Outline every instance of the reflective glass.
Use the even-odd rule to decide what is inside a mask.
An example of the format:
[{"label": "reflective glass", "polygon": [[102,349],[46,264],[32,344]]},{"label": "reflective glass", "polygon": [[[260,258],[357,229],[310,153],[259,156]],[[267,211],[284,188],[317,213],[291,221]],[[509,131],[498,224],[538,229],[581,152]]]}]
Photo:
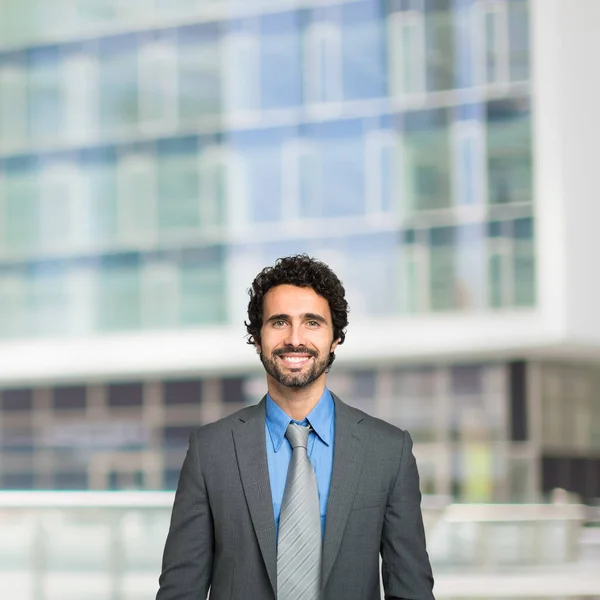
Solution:
[{"label": "reflective glass", "polygon": [[402,149],[404,160],[403,172],[406,178],[407,185],[404,211],[411,212],[438,209],[447,207],[451,204],[450,185],[450,134],[448,126],[448,113],[445,109],[409,112],[404,115],[404,129],[402,139],[403,145]]},{"label": "reflective glass", "polygon": [[488,191],[490,204],[506,204],[532,201],[532,161],[531,138],[531,119],[528,99],[520,100],[507,100],[490,102],[487,107],[487,117]]},{"label": "reflective glass", "polygon": [[177,51],[178,65],[177,69],[178,101],[179,117],[183,123],[192,122],[198,119],[219,115],[222,110],[222,73],[220,64],[218,27],[211,25],[194,25],[180,28],[177,32]]}]

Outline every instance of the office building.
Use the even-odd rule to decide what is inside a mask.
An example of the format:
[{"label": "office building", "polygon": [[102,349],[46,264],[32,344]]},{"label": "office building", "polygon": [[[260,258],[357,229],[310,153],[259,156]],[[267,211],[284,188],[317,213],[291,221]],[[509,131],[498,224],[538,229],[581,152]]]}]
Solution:
[{"label": "office building", "polygon": [[[584,0],[571,12],[556,0],[159,0],[140,2],[81,0],[46,3],[6,1],[0,9],[0,488],[173,489],[191,428],[215,419],[260,398],[266,389],[260,364],[243,337],[247,290],[255,273],[281,256],[304,251],[329,263],[345,283],[351,308],[349,334],[330,376],[330,387],[349,402],[409,430],[414,438],[424,492],[470,501],[534,500],[558,485],[578,492],[587,500],[600,496],[600,332],[594,312],[600,304],[600,288],[590,264],[595,245],[593,190],[597,86],[582,69],[583,41],[600,50],[591,32],[597,4]],[[551,37],[561,31],[560,52]]]}]

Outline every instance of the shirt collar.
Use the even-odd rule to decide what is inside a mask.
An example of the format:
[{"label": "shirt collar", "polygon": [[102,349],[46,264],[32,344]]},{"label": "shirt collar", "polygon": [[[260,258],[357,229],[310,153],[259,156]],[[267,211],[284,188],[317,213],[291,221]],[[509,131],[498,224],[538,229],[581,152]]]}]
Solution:
[{"label": "shirt collar", "polygon": [[[298,423],[303,424],[310,423],[311,427],[322,441],[328,446],[331,444],[334,409],[334,403],[331,394],[326,387],[324,392],[318,403],[304,420]],[[273,446],[275,452],[278,452],[283,442],[288,425],[293,419],[278,406],[267,393],[266,406],[266,423]]]}]

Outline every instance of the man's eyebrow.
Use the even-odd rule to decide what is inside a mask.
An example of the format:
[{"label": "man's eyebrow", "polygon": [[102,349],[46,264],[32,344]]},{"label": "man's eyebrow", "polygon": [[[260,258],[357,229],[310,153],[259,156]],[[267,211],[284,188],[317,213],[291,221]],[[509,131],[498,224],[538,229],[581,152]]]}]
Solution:
[{"label": "man's eyebrow", "polygon": [[[318,314],[314,313],[306,313],[299,316],[304,320],[314,320],[327,325],[327,320],[322,316]],[[269,323],[281,320],[288,321],[292,318],[287,314],[281,313],[279,314],[275,314],[268,317],[265,322]]]},{"label": "man's eyebrow", "polygon": [[322,323],[327,324],[327,320],[322,316],[318,314],[314,313],[307,313],[302,316],[304,320],[314,320]]},{"label": "man's eyebrow", "polygon": [[286,314],[280,313],[282,314],[278,314],[272,315],[266,319],[266,323],[282,320],[288,321],[290,318],[290,316]]}]

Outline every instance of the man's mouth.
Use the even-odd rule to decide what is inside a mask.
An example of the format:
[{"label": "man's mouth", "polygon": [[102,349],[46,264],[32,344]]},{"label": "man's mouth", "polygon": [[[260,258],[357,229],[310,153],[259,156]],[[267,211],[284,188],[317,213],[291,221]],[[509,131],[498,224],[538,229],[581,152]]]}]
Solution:
[{"label": "man's mouth", "polygon": [[283,354],[278,357],[288,366],[294,368],[298,368],[304,366],[312,357],[309,355],[287,354]]}]

